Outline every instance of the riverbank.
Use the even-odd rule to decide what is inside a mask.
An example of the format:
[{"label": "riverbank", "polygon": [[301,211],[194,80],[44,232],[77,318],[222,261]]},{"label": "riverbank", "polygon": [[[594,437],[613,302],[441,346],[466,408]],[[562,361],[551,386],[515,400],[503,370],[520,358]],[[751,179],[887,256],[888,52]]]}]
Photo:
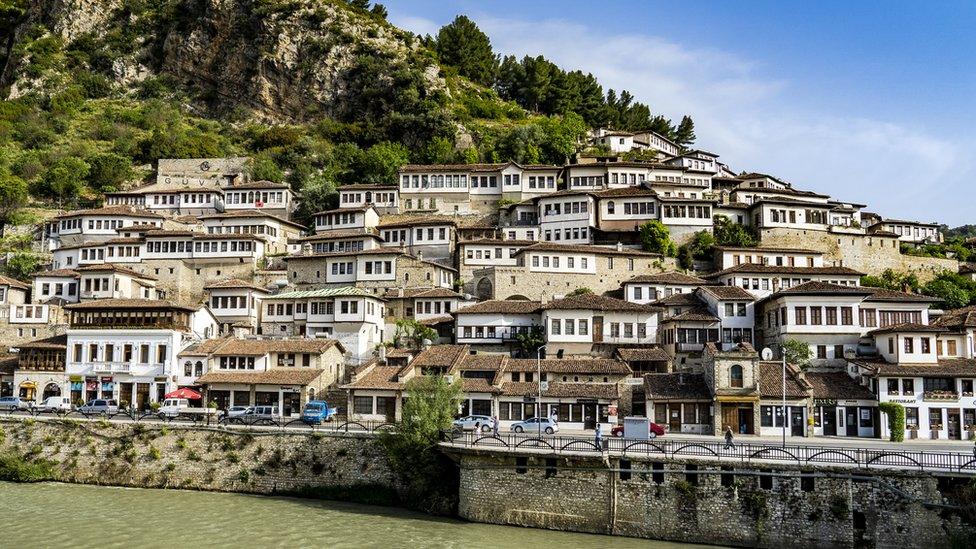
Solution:
[{"label": "riverbank", "polygon": [[321,546],[339,548],[381,547],[386,548],[426,547],[443,548],[486,546],[515,549],[523,547],[573,549],[610,545],[623,549],[693,549],[697,546],[640,540],[469,523],[453,519],[439,518],[398,508],[292,498],[222,493],[104,487],[52,483],[16,484],[0,482],[0,493],[18,505],[8,505],[0,519],[5,547],[153,547],[196,546],[228,548]]},{"label": "riverbank", "polygon": [[399,505],[395,478],[375,437],[362,433],[330,434],[266,431],[246,431],[173,425],[127,424],[65,420],[1,419],[0,454],[4,456],[6,480],[24,481],[49,480],[71,483],[147,488],[169,488],[274,495],[293,495],[381,505]]}]

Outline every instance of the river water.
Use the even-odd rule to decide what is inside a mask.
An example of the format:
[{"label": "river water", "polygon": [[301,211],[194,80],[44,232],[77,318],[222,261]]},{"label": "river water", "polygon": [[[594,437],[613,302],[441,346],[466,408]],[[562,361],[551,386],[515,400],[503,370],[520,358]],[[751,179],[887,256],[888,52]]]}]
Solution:
[{"label": "river water", "polygon": [[463,548],[472,547],[512,548],[597,548],[690,549],[692,545],[469,523],[450,519],[440,519],[400,509],[333,502],[224,493],[122,488],[51,483],[19,484],[0,482],[0,547],[125,547],[181,549],[185,547],[324,547],[337,548],[380,547],[385,548],[416,547]]}]

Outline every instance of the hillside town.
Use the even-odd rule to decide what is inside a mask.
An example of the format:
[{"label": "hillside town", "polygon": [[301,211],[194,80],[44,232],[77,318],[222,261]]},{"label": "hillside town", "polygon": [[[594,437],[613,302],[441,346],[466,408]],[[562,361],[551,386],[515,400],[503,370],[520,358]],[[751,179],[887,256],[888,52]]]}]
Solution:
[{"label": "hillside town", "polygon": [[[862,204],[804,189],[773,175],[733,170],[714,153],[686,149],[653,132],[594,131],[589,140],[601,154],[579,155],[568,165],[476,164],[401,166],[394,182],[339,186],[338,208],[312,214],[308,227],[294,220],[301,198],[285,184],[251,179],[249,158],[159,159],[152,182],[106,194],[98,207],[56,213],[34,235],[34,245],[50,262],[28,282],[0,277],[0,329],[8,349],[0,370],[0,393],[37,407],[52,397],[68,397],[73,406],[107,398],[130,410],[151,410],[180,388],[203,395],[192,405],[218,408],[272,406],[282,418],[295,417],[309,401],[326,400],[351,420],[399,421],[408,381],[421,376],[442,376],[460,383],[464,397],[457,414],[495,417],[503,430],[525,419],[555,417],[564,431],[610,430],[626,417],[645,416],[671,433],[769,435],[887,438],[891,429],[879,406],[891,401],[905,406],[905,438],[967,440],[976,437],[976,307],[948,310],[933,296],[861,285],[862,277],[890,269],[930,279],[945,269],[975,278],[973,266],[958,261],[905,254],[902,247],[942,242],[937,222],[890,219]],[[670,255],[646,250],[642,228],[652,221],[664,226],[675,246],[730,224],[757,235],[757,246],[716,245],[686,266]],[[627,160],[634,152],[654,160]]]}]

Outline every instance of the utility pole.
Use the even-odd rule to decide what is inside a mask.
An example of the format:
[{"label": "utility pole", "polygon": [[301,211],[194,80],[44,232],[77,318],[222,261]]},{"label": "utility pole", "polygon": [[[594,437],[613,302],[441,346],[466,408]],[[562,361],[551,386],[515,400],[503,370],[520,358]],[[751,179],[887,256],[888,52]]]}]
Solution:
[{"label": "utility pole", "polygon": [[543,345],[537,349],[537,373],[538,377],[537,379],[538,389],[537,412],[537,416],[536,416],[538,428],[538,435],[541,439],[542,431],[541,425],[542,417],[542,387],[541,364],[541,351],[547,347]]},{"label": "utility pole", "polygon": [[787,414],[786,399],[786,353],[784,348],[782,355],[782,412],[783,416],[782,421],[782,444],[784,448],[786,445],[786,428],[788,418]]}]

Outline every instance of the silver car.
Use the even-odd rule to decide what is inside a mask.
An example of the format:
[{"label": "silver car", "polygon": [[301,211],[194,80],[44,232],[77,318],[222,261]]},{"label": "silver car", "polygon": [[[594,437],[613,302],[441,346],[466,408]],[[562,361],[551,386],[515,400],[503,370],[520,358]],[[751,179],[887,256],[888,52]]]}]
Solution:
[{"label": "silver car", "polygon": [[98,414],[113,415],[119,412],[118,402],[113,399],[95,399],[90,401],[78,408],[78,411],[87,415],[93,415]]},{"label": "silver car", "polygon": [[517,433],[537,433],[541,432],[550,435],[558,432],[559,428],[558,423],[551,418],[547,417],[545,418],[531,418],[518,422],[512,424],[511,430]]},{"label": "silver car", "polygon": [[456,429],[460,429],[466,431],[472,430],[486,432],[492,431],[494,427],[494,422],[493,417],[481,415],[469,415],[454,420],[453,424]]},{"label": "silver car", "polygon": [[17,410],[27,410],[29,406],[28,402],[17,396],[9,396],[0,398],[0,410],[16,411]]}]

